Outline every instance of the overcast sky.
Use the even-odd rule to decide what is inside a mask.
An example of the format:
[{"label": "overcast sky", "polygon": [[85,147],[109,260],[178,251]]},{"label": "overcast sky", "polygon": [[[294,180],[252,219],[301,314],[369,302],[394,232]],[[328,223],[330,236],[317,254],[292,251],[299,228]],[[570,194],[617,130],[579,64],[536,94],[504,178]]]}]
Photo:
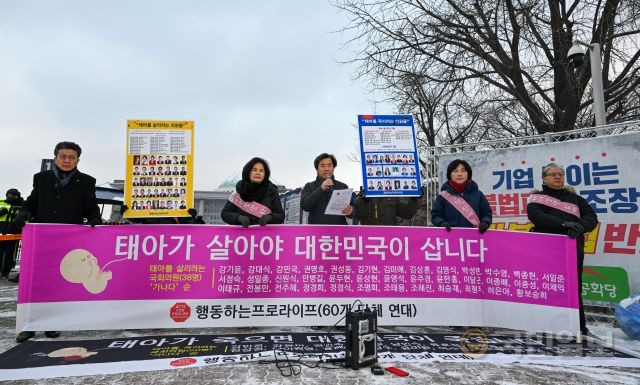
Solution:
[{"label": "overcast sky", "polygon": [[351,56],[342,44],[351,36],[334,32],[347,24],[347,16],[339,13],[327,0],[301,1],[26,1],[0,0],[0,122],[2,150],[2,191],[15,186],[26,196],[30,192],[33,174],[39,171],[41,159],[50,157],[57,141],[67,140],[79,143],[84,151],[78,169],[95,177],[99,184],[125,177],[126,120],[195,120],[195,189],[213,190],[228,176],[239,173],[244,163],[254,156],[262,156],[270,162],[273,178],[293,189],[314,178],[313,159],[319,152],[333,152],[338,158],[337,178],[356,188],[361,184],[360,166],[347,158],[357,150],[356,114],[394,112],[375,102],[376,96],[367,92],[362,81],[352,81],[353,67],[336,63]]}]

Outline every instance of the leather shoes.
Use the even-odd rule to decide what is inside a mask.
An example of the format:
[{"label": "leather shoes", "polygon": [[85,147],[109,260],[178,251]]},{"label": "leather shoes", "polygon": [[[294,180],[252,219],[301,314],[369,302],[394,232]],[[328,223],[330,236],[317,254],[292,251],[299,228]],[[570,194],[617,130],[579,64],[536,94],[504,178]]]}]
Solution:
[{"label": "leather shoes", "polygon": [[45,333],[44,333],[47,338],[56,338],[60,336],[60,332],[58,331],[45,331]]},{"label": "leather shoes", "polygon": [[34,337],[35,336],[35,332],[31,331],[22,331],[17,335],[16,340],[17,343],[21,343],[26,341]]}]

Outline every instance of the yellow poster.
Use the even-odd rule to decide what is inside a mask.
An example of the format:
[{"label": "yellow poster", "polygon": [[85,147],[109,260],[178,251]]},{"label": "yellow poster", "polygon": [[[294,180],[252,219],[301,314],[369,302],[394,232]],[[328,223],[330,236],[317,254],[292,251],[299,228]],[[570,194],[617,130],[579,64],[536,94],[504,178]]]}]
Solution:
[{"label": "yellow poster", "polygon": [[189,216],[187,210],[194,207],[193,186],[193,177],[194,121],[157,121],[127,120],[127,147],[125,195],[125,203],[129,208],[123,215],[128,218],[155,217],[180,217]]}]

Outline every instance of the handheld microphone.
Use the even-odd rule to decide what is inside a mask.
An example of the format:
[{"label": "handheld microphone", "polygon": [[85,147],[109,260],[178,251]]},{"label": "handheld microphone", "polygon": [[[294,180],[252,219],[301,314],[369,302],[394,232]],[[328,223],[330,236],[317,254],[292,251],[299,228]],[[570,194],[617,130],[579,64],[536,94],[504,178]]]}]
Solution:
[{"label": "handheld microphone", "polygon": [[[332,178],[332,173],[328,173],[326,174],[325,175],[325,180]],[[327,191],[332,191],[333,187],[333,185],[332,185],[327,188]]]}]

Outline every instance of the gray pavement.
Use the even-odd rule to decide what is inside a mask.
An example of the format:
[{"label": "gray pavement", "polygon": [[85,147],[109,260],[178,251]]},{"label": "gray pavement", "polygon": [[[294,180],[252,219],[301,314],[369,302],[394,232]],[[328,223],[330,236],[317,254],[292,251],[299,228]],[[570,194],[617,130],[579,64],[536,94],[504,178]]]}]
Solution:
[{"label": "gray pavement", "polygon": [[[219,365],[150,372],[135,372],[120,374],[84,376],[48,379],[7,381],[6,384],[70,384],[103,385],[133,383],[140,384],[181,384],[185,385],[216,384],[248,385],[253,384],[333,384],[494,384],[498,385],[519,384],[640,384],[640,368],[619,368],[514,364],[473,363],[403,363],[396,365],[408,371],[410,376],[401,378],[393,375],[375,376],[366,368],[358,371],[349,369],[333,370],[303,367],[300,376],[283,377],[275,366],[256,363]],[[298,332],[313,331],[306,328],[219,328],[215,329],[191,329],[64,332],[60,338],[69,340],[113,338],[147,335],[194,334],[214,334],[291,331]],[[2,280],[0,284],[0,351],[4,352],[14,345],[17,286]],[[427,333],[437,331],[433,328],[386,327],[381,331]]]}]

